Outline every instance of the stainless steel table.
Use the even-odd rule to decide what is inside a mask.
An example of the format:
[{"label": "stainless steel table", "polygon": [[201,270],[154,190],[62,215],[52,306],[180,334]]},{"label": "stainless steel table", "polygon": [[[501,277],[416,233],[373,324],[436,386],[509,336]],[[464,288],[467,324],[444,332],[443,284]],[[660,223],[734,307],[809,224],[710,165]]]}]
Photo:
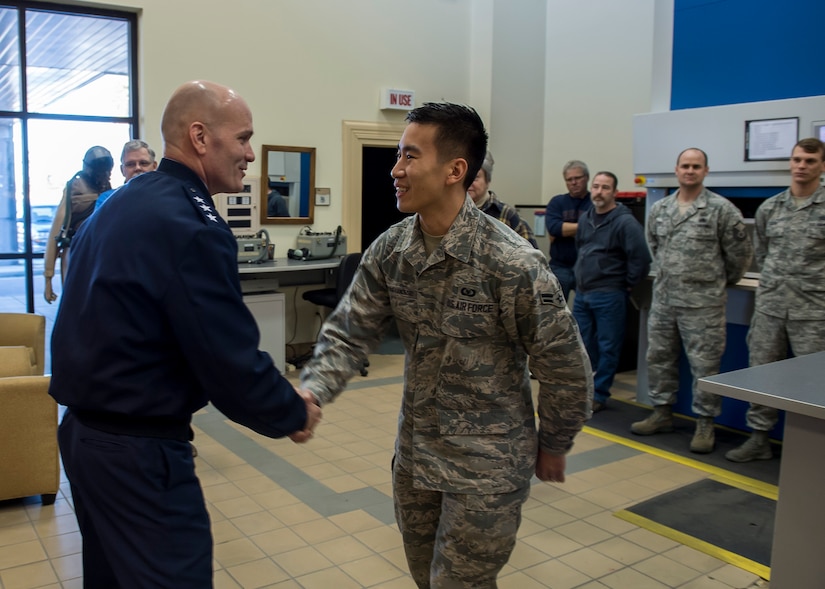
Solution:
[{"label": "stainless steel table", "polygon": [[822,589],[825,585],[825,505],[820,494],[825,493],[825,352],[813,354],[699,379],[699,388],[704,391],[776,408],[786,411],[785,429],[780,471],[779,490],[771,557],[771,589]]}]

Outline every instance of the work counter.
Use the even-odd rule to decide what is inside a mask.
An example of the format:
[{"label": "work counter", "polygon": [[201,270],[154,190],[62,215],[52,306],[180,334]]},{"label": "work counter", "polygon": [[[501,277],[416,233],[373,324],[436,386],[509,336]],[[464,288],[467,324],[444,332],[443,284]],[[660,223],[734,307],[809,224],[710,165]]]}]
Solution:
[{"label": "work counter", "polygon": [[338,268],[341,257],[322,259],[296,260],[286,258],[279,258],[259,263],[239,263],[239,272],[243,292],[259,292],[265,290],[276,290],[281,286],[316,284],[326,284],[334,278],[334,270]]},{"label": "work counter", "polygon": [[[285,328],[287,312],[286,300],[281,288],[314,285],[322,287],[334,284],[335,274],[341,260],[340,256],[326,259],[294,260],[286,258],[280,258],[260,263],[239,263],[239,278],[245,302],[256,321],[261,337],[259,347],[271,355],[276,366],[284,373],[286,366],[286,341]],[[286,288],[290,291],[295,289]]]}]

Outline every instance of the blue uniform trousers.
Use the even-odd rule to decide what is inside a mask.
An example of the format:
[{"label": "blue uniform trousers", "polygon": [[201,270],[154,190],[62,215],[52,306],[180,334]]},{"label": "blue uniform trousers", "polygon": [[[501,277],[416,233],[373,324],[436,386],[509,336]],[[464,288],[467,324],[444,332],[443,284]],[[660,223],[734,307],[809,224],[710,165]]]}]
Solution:
[{"label": "blue uniform trousers", "polygon": [[590,359],[594,375],[594,400],[604,403],[608,399],[620,358],[625,332],[628,293],[622,290],[577,292],[573,306],[573,315],[577,322]]},{"label": "blue uniform trousers", "polygon": [[136,589],[150,587],[174,589],[203,589],[212,587],[212,539],[209,519],[199,481],[195,475],[191,446],[185,441],[112,434],[86,427],[68,409],[59,429],[58,438],[65,471],[71,486],[74,506],[83,541],[84,589]]}]

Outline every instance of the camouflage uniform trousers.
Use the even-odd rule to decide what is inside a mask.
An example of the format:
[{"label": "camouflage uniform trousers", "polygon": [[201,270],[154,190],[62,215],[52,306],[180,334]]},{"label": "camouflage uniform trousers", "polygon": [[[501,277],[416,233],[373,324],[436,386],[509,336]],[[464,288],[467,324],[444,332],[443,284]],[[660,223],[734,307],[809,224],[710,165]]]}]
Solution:
[{"label": "camouflage uniform trousers", "polygon": [[[795,356],[800,356],[825,351],[825,320],[793,320],[768,315],[757,310],[753,315],[747,338],[750,360],[750,366],[756,366],[786,359],[789,344]],[[751,403],[746,415],[746,423],[753,430],[770,431],[778,420],[778,409]]]},{"label": "camouflage uniform trousers", "polygon": [[654,299],[648,319],[648,337],[649,343],[647,355],[650,400],[654,406],[671,405],[676,402],[679,385],[679,365],[680,343],[684,346],[692,374],[692,409],[698,416],[715,417],[721,413],[721,396],[700,391],[697,386],[697,378],[718,374],[726,340],[725,307],[686,308],[660,304]]},{"label": "camouflage uniform trousers", "polygon": [[496,576],[507,562],[516,544],[517,532],[521,522],[521,509],[529,494],[529,486],[511,493],[484,495],[460,494],[414,488],[414,477],[395,463],[393,470],[393,489],[396,520],[402,535],[406,557],[412,578],[420,589],[496,589]]}]

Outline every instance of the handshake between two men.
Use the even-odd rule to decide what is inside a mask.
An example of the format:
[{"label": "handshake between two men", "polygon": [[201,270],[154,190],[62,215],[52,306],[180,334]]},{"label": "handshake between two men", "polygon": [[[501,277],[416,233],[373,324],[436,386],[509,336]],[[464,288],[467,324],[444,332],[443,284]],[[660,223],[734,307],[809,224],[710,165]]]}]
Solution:
[{"label": "handshake between two men", "polygon": [[288,436],[294,443],[305,443],[313,437],[314,430],[320,422],[322,417],[322,412],[319,401],[313,393],[305,389],[296,388],[296,393],[303,398],[306,404],[307,420],[304,429],[296,431]]}]

